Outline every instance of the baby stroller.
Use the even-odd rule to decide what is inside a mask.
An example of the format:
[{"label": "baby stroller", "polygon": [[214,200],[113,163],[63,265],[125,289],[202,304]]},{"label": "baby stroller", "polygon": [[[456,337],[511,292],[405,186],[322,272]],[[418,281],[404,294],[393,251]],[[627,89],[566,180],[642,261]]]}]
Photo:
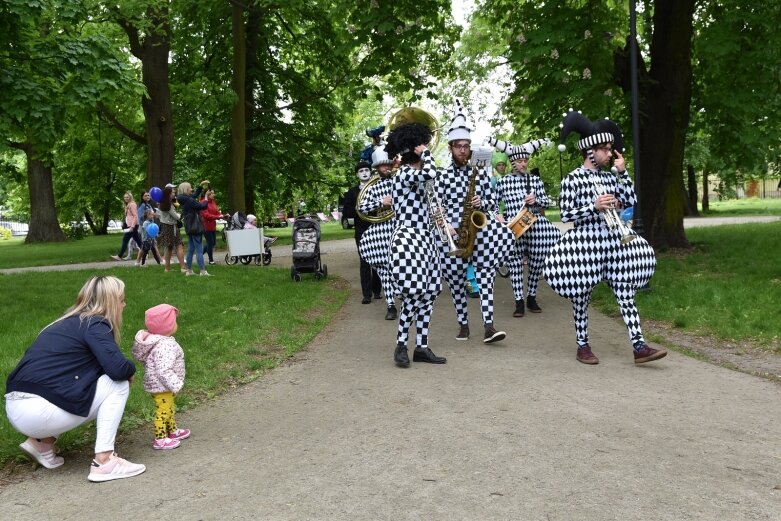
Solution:
[{"label": "baby stroller", "polygon": [[301,216],[296,218],[293,225],[292,236],[293,246],[292,250],[293,254],[293,265],[291,268],[291,278],[297,282],[301,280],[300,273],[305,272],[309,273],[313,271],[315,279],[319,280],[327,277],[327,266],[321,263],[320,248],[320,225],[319,221],[308,216]]},{"label": "baby stroller", "polygon": [[[265,266],[271,264],[272,254],[269,246],[277,240],[277,237],[267,237],[261,234],[263,241],[263,250],[261,254],[259,242],[256,248],[243,243],[241,247],[231,248],[231,241],[229,240],[231,232],[243,230],[247,220],[246,216],[240,212],[236,212],[233,216],[228,218],[222,232],[224,240],[229,247],[229,251],[226,255],[225,260],[226,264],[233,265],[239,262],[245,265],[249,264],[254,260],[257,265],[261,264]],[[251,253],[255,251],[259,253]]]}]

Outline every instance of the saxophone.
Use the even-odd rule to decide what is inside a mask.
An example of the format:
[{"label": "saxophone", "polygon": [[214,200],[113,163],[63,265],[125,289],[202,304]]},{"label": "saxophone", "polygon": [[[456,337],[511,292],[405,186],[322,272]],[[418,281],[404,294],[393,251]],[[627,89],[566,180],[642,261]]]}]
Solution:
[{"label": "saxophone", "polygon": [[471,256],[474,246],[477,230],[485,227],[487,223],[487,219],[485,213],[472,207],[471,200],[475,197],[476,182],[479,171],[477,166],[474,166],[470,178],[469,185],[464,204],[464,208],[461,221],[458,230],[458,239],[456,244],[461,251],[457,256],[461,258],[466,259]]}]

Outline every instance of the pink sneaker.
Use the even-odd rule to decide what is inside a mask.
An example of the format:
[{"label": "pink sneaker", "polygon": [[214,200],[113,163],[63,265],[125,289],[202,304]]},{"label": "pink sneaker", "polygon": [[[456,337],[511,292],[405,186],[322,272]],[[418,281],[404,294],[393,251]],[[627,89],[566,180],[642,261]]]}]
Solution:
[{"label": "pink sneaker", "polygon": [[101,482],[132,477],[141,474],[147,469],[143,464],[135,464],[117,456],[115,453],[110,456],[110,460],[102,465],[93,460],[88,480],[92,482]]},{"label": "pink sneaker", "polygon": [[156,439],[153,443],[153,449],[158,450],[168,450],[177,448],[180,444],[180,441],[176,439],[165,438],[163,439]]},{"label": "pink sneaker", "polygon": [[56,455],[54,451],[54,444],[50,445],[38,442],[35,442],[28,439],[19,446],[32,460],[49,469],[54,469],[64,464],[64,459],[61,457]]},{"label": "pink sneaker", "polygon": [[178,429],[168,434],[168,439],[173,440],[181,440],[189,438],[191,433],[190,429]]}]

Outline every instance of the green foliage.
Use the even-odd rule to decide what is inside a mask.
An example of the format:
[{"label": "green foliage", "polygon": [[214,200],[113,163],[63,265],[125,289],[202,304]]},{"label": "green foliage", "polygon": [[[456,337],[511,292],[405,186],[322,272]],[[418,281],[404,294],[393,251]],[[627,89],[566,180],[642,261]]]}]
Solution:
[{"label": "green foliage", "polygon": [[12,233],[10,229],[4,227],[0,227],[0,240],[6,241],[11,239],[12,237]]}]

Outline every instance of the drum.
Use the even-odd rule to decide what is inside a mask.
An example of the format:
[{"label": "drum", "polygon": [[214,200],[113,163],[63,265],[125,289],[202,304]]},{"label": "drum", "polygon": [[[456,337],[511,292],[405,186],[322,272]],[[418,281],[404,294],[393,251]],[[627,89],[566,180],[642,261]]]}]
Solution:
[{"label": "drum", "polygon": [[508,228],[512,231],[517,241],[537,220],[537,216],[532,213],[528,208],[524,208],[507,224]]}]

